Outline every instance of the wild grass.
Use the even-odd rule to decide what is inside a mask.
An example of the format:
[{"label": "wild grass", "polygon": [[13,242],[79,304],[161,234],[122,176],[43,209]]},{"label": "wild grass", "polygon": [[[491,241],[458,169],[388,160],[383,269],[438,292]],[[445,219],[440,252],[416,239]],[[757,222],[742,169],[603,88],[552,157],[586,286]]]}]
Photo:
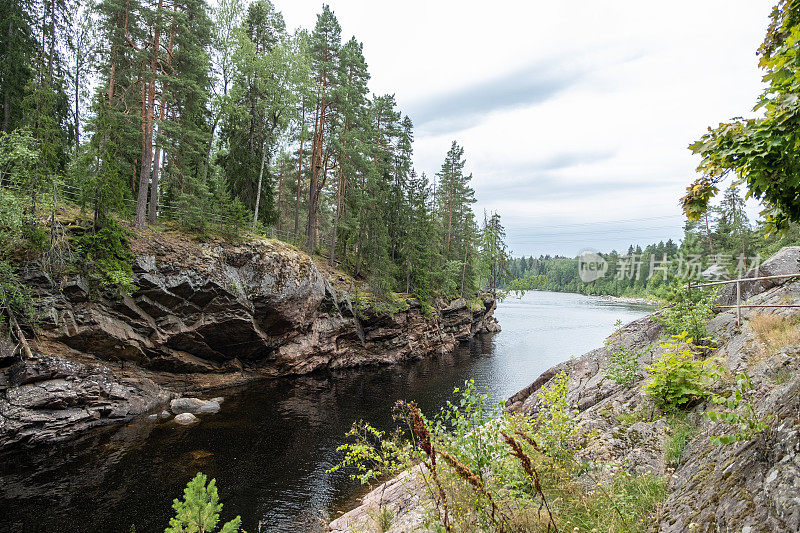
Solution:
[{"label": "wild grass", "polygon": [[[666,481],[658,475],[638,475],[586,465],[578,452],[595,436],[578,431],[574,412],[567,403],[567,382],[565,374],[539,392],[540,412],[535,416],[505,414],[490,405],[488,395],[479,394],[471,381],[455,391],[460,396],[433,419],[426,418],[413,403],[401,403],[397,411],[406,425],[410,448],[409,465],[419,464],[426,496],[431,501],[427,524],[432,530],[448,532],[530,532],[570,531],[640,532],[653,525],[665,496]],[[392,451],[407,448],[386,442],[364,443],[350,448],[343,463],[366,462],[369,468],[388,462],[382,456],[395,459],[400,456]],[[374,527],[378,530],[391,524],[374,516]]]},{"label": "wild grass", "polygon": [[791,346],[800,345],[800,316],[785,317],[774,313],[763,313],[757,315],[750,320],[750,327],[755,334],[757,339],[761,345],[761,352],[758,360],[771,356],[786,347]]},{"label": "wild grass", "polygon": [[697,426],[689,420],[683,411],[668,418],[670,428],[668,436],[665,442],[665,462],[672,467],[677,467],[680,463],[684,452],[688,444],[698,431]]}]

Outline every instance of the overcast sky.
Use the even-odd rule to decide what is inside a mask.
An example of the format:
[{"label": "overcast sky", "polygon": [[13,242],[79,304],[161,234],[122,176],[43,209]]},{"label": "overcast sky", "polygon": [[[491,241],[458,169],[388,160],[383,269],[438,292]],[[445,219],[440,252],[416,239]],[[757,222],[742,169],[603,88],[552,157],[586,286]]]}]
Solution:
[{"label": "overcast sky", "polygon": [[[602,251],[682,236],[682,219],[678,202],[699,161],[685,148],[710,126],[737,116],[748,116],[762,85],[755,52],[764,35],[773,0],[676,0],[664,3],[639,0],[507,1],[331,0],[330,4],[342,26],[344,41],[354,34],[362,43],[372,77],[370,88],[375,94],[394,93],[399,106],[415,123],[415,166],[430,177],[438,170],[452,139],[463,145],[478,200],[475,209],[481,219],[484,209],[499,211],[506,226],[509,244],[515,255],[554,253],[574,255],[588,246]],[[321,3],[315,0],[273,0],[291,28],[313,28]]]}]

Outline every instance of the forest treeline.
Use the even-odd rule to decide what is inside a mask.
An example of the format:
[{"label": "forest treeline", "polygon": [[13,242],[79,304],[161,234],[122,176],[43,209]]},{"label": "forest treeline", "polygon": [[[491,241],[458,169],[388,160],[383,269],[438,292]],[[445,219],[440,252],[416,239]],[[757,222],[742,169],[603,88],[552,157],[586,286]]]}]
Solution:
[{"label": "forest treeline", "polygon": [[668,296],[671,286],[677,281],[705,279],[714,280],[742,277],[784,246],[800,244],[800,226],[792,222],[779,234],[774,233],[763,217],[751,223],[745,210],[745,200],[738,187],[728,187],[724,192],[718,205],[710,205],[698,220],[686,220],[683,238],[678,244],[671,239],[645,246],[629,246],[627,250],[599,253],[607,265],[604,274],[594,281],[584,281],[580,275],[579,258],[547,255],[513,258],[508,262],[511,280],[503,286],[510,289],[537,289],[598,295],[659,298]]},{"label": "forest treeline", "polygon": [[[464,148],[453,142],[438,172],[431,179],[412,166],[413,123],[398,109],[393,94],[373,95],[367,87],[370,78],[361,43],[355,37],[345,40],[334,12],[324,4],[313,28],[289,32],[282,16],[269,0],[221,0],[212,7],[204,0],[23,0],[4,3],[0,13],[2,128],[0,139],[0,195],[5,213],[21,213],[20,228],[48,216],[42,206],[67,201],[79,204],[92,218],[93,233],[117,231],[116,219],[131,220],[137,229],[167,220],[198,234],[247,228],[291,242],[360,278],[367,278],[376,293],[406,292],[428,301],[433,295],[469,295],[485,284],[496,286],[505,256],[502,225],[496,213],[477,221],[472,207],[476,199],[465,166]],[[3,223],[7,235],[14,232],[10,214]]]}]

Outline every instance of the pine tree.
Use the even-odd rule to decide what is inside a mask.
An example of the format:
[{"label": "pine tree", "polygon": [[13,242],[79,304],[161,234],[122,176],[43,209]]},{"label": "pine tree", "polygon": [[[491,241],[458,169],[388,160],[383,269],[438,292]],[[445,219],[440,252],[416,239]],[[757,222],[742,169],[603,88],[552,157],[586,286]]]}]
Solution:
[{"label": "pine tree", "polygon": [[[177,516],[170,519],[170,526],[166,528],[165,533],[211,533],[215,531],[219,521],[219,514],[222,510],[223,504],[219,502],[218,492],[214,478],[206,485],[207,478],[206,474],[198,473],[185,487],[183,500],[175,499],[172,504]],[[237,517],[223,525],[219,533],[237,533],[241,525],[241,517]]]}]

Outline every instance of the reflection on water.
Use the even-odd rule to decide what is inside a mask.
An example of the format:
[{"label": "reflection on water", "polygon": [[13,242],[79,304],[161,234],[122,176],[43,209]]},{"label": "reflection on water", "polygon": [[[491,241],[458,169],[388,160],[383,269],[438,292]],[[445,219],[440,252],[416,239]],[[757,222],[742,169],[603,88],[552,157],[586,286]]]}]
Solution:
[{"label": "reflection on water", "polygon": [[503,399],[527,385],[550,366],[600,345],[618,319],[630,321],[648,312],[646,308],[608,303],[599,299],[570,294],[539,292],[501,302],[496,314],[504,331],[499,334],[477,338],[449,354],[407,365],[261,382],[239,389],[221,391],[227,397],[219,414],[204,417],[200,425],[182,427],[141,418],[121,428],[106,429],[65,445],[0,456],[0,531],[128,532],[133,524],[137,532],[162,531],[171,515],[171,500],[181,495],[183,486],[199,470],[216,478],[224,508],[224,521],[241,513],[246,531],[257,531],[260,518],[263,531],[300,531],[316,529],[325,516],[347,507],[361,490],[343,474],[329,475],[325,472],[339,459],[335,450],[354,420],[365,419],[385,428],[391,426],[391,406],[399,399],[414,400],[429,414],[444,404],[454,388],[470,377],[489,389],[494,398]]}]

